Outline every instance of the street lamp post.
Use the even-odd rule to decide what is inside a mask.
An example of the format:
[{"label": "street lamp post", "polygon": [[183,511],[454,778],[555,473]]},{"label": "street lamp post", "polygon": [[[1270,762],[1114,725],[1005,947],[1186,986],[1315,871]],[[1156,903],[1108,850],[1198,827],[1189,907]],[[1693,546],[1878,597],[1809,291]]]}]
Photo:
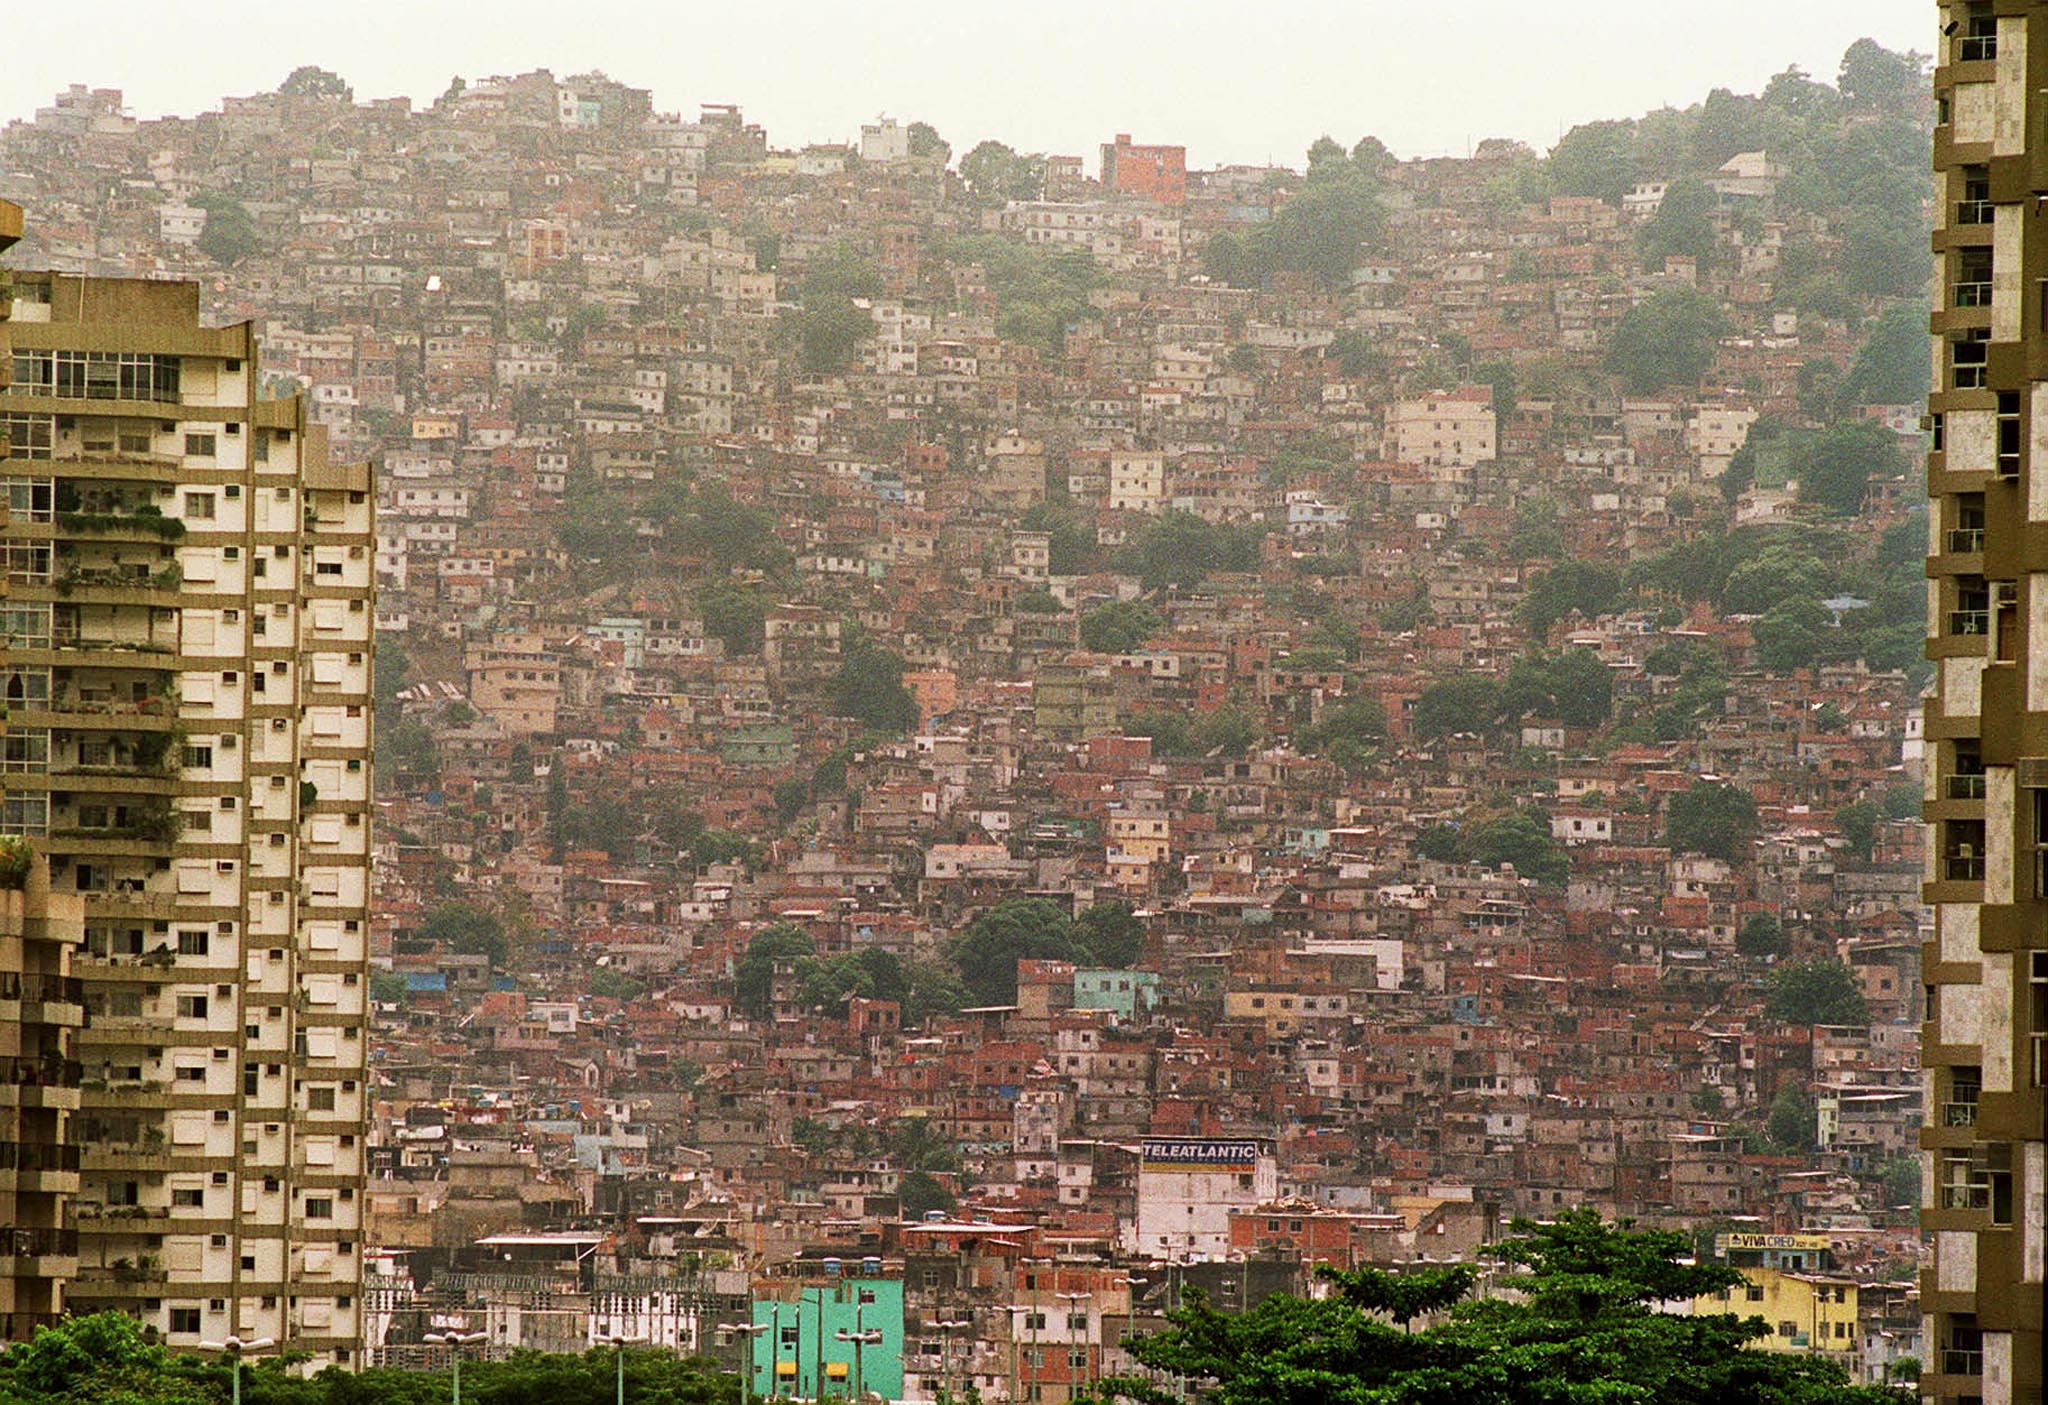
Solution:
[{"label": "street lamp post", "polygon": [[[770,1329],[768,1324],[750,1323],[720,1323],[721,1330],[742,1338],[747,1344],[746,1355],[741,1374],[740,1405],[749,1405],[751,1374],[753,1367],[753,1339],[761,1333]],[[771,1370],[771,1392],[774,1386],[773,1377]]]},{"label": "street lamp post", "polygon": [[241,1405],[242,1358],[244,1353],[265,1350],[276,1345],[275,1339],[266,1336],[247,1340],[234,1336],[230,1336],[219,1342],[201,1341],[200,1349],[228,1353],[232,1364],[232,1405]]},{"label": "street lamp post", "polygon": [[858,1312],[856,1330],[836,1329],[834,1338],[843,1343],[852,1343],[854,1350],[853,1375],[853,1398],[858,1401],[864,1397],[864,1381],[863,1350],[866,1345],[880,1344],[886,1334],[880,1329],[861,1329],[858,1325]]},{"label": "street lamp post", "polygon": [[[1064,1329],[1069,1346],[1069,1360],[1067,1364],[1069,1379],[1065,1397],[1070,1400],[1074,1393],[1072,1354],[1074,1305],[1090,1301],[1094,1295],[1088,1291],[1074,1292],[1057,1291],[1055,1296],[1069,1305],[1066,1311],[1068,1319]],[[1092,1358],[1090,1347],[1092,1343],[1086,1314],[1084,1311],[1082,1330],[1083,1334],[1080,1343],[1083,1360],[1082,1373],[1084,1377],[1089,1374],[1089,1363]]]},{"label": "street lamp post", "polygon": [[[971,1319],[947,1319],[936,1321],[933,1325],[942,1333],[941,1372],[941,1386],[951,1400],[950,1367],[951,1345],[954,1334],[959,1330],[973,1327]],[[963,1398],[966,1393],[963,1382]]]},{"label": "street lamp post", "polygon": [[625,1348],[629,1345],[644,1343],[649,1339],[643,1334],[629,1336],[615,1333],[606,1340],[616,1349],[616,1405],[625,1405],[624,1360]]},{"label": "street lamp post", "polygon": [[483,1331],[465,1333],[453,1329],[440,1332],[423,1334],[423,1342],[436,1345],[445,1345],[450,1349],[452,1365],[452,1405],[461,1405],[460,1369],[462,1358],[461,1347],[487,1341],[489,1334]]}]

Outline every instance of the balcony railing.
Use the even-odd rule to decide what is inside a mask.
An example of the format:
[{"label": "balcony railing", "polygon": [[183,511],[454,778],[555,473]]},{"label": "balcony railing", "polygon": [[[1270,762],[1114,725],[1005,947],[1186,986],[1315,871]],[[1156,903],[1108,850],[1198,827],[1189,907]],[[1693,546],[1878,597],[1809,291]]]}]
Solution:
[{"label": "balcony railing", "polygon": [[1982,552],[1983,548],[1985,531],[1982,527],[1951,529],[1947,535],[1947,550],[1951,553],[1965,554]]},{"label": "balcony railing", "polygon": [[1992,306],[1993,294],[1993,283],[1986,282],[1960,282],[1954,285],[1954,306],[1961,308],[1983,308]]},{"label": "balcony railing", "polygon": [[1987,199],[1965,199],[1957,202],[1956,208],[1955,223],[1959,225],[1982,225],[1991,224],[1994,219],[1994,203]]},{"label": "balcony railing", "polygon": [[82,1076],[82,1067],[77,1061],[54,1058],[33,1058],[17,1056],[0,1056],[0,1086],[77,1088]]},{"label": "balcony railing", "polygon": [[1980,855],[1951,854],[1944,858],[1944,874],[1947,880],[1953,882],[1974,882],[1983,880],[1985,869],[1984,858]]},{"label": "balcony railing", "polygon": [[1985,776],[1981,773],[1951,774],[1947,779],[1946,795],[1949,800],[1982,800],[1985,795]]},{"label": "balcony railing", "polygon": [[1966,35],[1957,42],[1957,62],[1978,62],[1995,60],[1999,51],[1996,33]]},{"label": "balcony railing", "polygon": [[1978,1349],[1944,1348],[1941,1353],[1941,1372],[1946,1375],[1967,1376],[1981,1376],[1983,1371],[1983,1352]]},{"label": "balcony railing", "polygon": [[0,1001],[49,1001],[78,1004],[83,1002],[83,984],[75,978],[50,974],[0,971]]},{"label": "balcony railing", "polygon": [[1984,636],[1989,634],[1990,612],[1986,610],[1955,610],[1948,613],[1948,633],[1953,636]]},{"label": "balcony railing", "polygon": [[1991,1186],[1980,1181],[1944,1184],[1940,1201],[1942,1208],[1953,1210],[1985,1210],[1991,1207]]},{"label": "balcony railing", "polygon": [[76,1173],[80,1167],[80,1152],[78,1146],[47,1143],[0,1142],[0,1172],[41,1173]]},{"label": "balcony railing", "polygon": [[75,1230],[58,1228],[0,1228],[0,1257],[76,1256],[77,1251],[77,1234]]},{"label": "balcony railing", "polygon": [[1977,1120],[1978,1102],[1973,1099],[1943,1103],[1942,1125],[1948,1127],[1965,1127],[1974,1126]]}]

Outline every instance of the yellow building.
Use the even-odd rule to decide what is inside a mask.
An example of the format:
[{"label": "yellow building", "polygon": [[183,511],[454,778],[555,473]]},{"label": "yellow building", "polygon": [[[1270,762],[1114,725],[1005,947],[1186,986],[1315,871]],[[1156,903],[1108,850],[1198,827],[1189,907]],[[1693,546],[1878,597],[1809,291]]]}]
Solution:
[{"label": "yellow building", "polygon": [[1858,1286],[1854,1279],[1834,1274],[1755,1266],[1739,1268],[1747,1281],[1725,1293],[1695,1300],[1695,1311],[1702,1313],[1730,1312],[1740,1317],[1762,1317],[1769,1333],[1755,1344],[1761,1349],[1782,1352],[1811,1352],[1823,1354],[1851,1369],[1858,1346]]}]

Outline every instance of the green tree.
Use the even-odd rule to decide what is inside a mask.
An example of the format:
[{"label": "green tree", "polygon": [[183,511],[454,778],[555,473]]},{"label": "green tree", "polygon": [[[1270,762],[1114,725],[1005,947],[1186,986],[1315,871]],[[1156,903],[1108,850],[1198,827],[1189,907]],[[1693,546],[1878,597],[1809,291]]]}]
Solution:
[{"label": "green tree", "polygon": [[1117,898],[1096,903],[1083,910],[1075,922],[1074,935],[1091,963],[1103,968],[1122,969],[1132,966],[1142,954],[1145,936],[1144,924],[1128,903]]},{"label": "green tree", "polygon": [[1129,654],[1139,649],[1162,628],[1164,622],[1157,611],[1143,601],[1114,601],[1081,615],[1079,627],[1081,643],[1091,651],[1114,654]]},{"label": "green tree", "polygon": [[984,912],[950,944],[949,954],[974,1000],[983,1005],[1007,1005],[1016,1001],[1018,960],[1073,961],[1084,955],[1068,913],[1055,903],[1039,898],[1006,899]]},{"label": "green tree", "polygon": [[1627,121],[1599,121],[1571,128],[1547,156],[1546,169],[1551,188],[1559,195],[1595,197],[1617,207],[1635,182],[1633,131]]},{"label": "green tree", "polygon": [[927,1172],[918,1170],[908,1172],[901,1177],[898,1184],[898,1193],[903,1219],[908,1220],[920,1220],[933,1211],[950,1213],[957,1208],[957,1200],[944,1184]]},{"label": "green tree", "polygon": [[1769,1109],[1766,1125],[1766,1134],[1777,1147],[1785,1151],[1803,1154],[1812,1151],[1816,1139],[1817,1123],[1814,1102],[1797,1085],[1788,1080],[1780,1085]]},{"label": "green tree", "polygon": [[1531,715],[1560,721],[1568,726],[1595,727],[1607,721],[1612,711],[1613,674],[1593,653],[1582,649],[1569,649],[1556,653],[1536,653],[1518,660],[1510,671],[1500,697],[1500,710],[1510,721]]},{"label": "green tree", "polygon": [[757,1018],[767,1018],[772,1008],[774,967],[780,962],[801,960],[815,955],[815,943],[802,929],[786,923],[772,926],[754,934],[735,968],[735,1002],[743,1012]]},{"label": "green tree", "polygon": [[1545,639],[1554,624],[1575,614],[1591,618],[1617,609],[1622,597],[1622,578],[1614,568],[1590,561],[1571,559],[1559,562],[1537,578],[1524,597],[1520,615],[1535,639]]},{"label": "green tree", "polygon": [[1842,398],[1850,405],[1918,405],[1925,400],[1931,384],[1931,364],[1927,348],[1928,309],[1917,300],[1905,299],[1890,303],[1871,323],[1863,343],[1841,388]]},{"label": "green tree", "polygon": [[1759,912],[1749,915],[1738,930],[1736,938],[1736,948],[1739,954],[1752,958],[1778,957],[1789,949],[1781,920],[1775,914]]},{"label": "green tree", "polygon": [[1837,423],[1807,441],[1798,473],[1800,498],[1839,515],[1852,515],[1860,510],[1873,477],[1891,477],[1900,471],[1900,455],[1893,432],[1873,421],[1856,419]]},{"label": "green tree", "polygon": [[1674,288],[1657,294],[1627,311],[1613,331],[1605,360],[1606,371],[1620,379],[1628,393],[1643,395],[1671,387],[1695,387],[1714,360],[1716,339],[1725,331],[1725,321],[1718,306],[1706,296],[1690,288]]},{"label": "green tree", "polygon": [[[1901,1405],[1890,1392],[1852,1387],[1842,1366],[1809,1355],[1760,1351],[1751,1346],[1769,1330],[1761,1320],[1700,1307],[1686,1316],[1662,1311],[1661,1303],[1708,1300],[1743,1281],[1740,1273],[1722,1264],[1694,1262],[1690,1236],[1606,1222],[1594,1211],[1568,1210],[1546,1223],[1515,1220],[1511,1238],[1487,1252],[1507,1267],[1513,1295],[1463,1302],[1474,1281],[1469,1267],[1413,1269],[1397,1274],[1321,1270],[1335,1291],[1311,1299],[1279,1294],[1235,1313],[1218,1312],[1197,1292],[1168,1314],[1165,1330],[1129,1343],[1130,1354],[1150,1375],[1103,1381],[1102,1396],[1147,1405],[1264,1405],[1334,1401],[1339,1405],[1802,1405]],[[1413,1321],[1434,1314],[1442,1319],[1417,1331]]]},{"label": "green tree", "polygon": [[1716,250],[1716,231],[1713,214],[1715,197],[1704,181],[1692,176],[1682,176],[1670,181],[1656,211],[1637,233],[1637,249],[1646,269],[1652,272],[1661,271],[1668,256],[1685,256],[1695,260],[1702,271],[1710,267]]},{"label": "green tree", "polygon": [[951,161],[952,148],[931,124],[921,121],[911,123],[908,132],[908,150],[912,159],[935,162],[942,167]]},{"label": "green tree", "polygon": [[1344,376],[1351,378],[1360,378],[1379,370],[1386,359],[1365,333],[1355,330],[1347,329],[1338,333],[1324,350],[1323,355],[1327,360],[1334,361]]},{"label": "green tree", "polygon": [[1830,653],[1830,622],[1827,610],[1816,599],[1786,599],[1772,606],[1751,626],[1758,662],[1767,670],[1776,673],[1788,673],[1824,662]]},{"label": "green tree", "polygon": [[1172,509],[1146,525],[1121,555],[1120,565],[1136,572],[1147,590],[1175,587],[1188,590],[1215,573],[1249,571],[1257,566],[1259,535],[1256,531],[1215,525],[1192,513]]},{"label": "green tree", "polygon": [[1416,737],[1424,740],[1461,733],[1482,733],[1491,730],[1501,720],[1502,686],[1494,680],[1478,677],[1462,677],[1431,684],[1418,697],[1411,712],[1411,724]]},{"label": "green tree", "polygon": [[1852,853],[1859,859],[1866,862],[1870,859],[1875,843],[1881,814],[1878,806],[1870,800],[1859,800],[1843,807],[1836,812],[1836,824]]},{"label": "green tree", "polygon": [[303,65],[292,70],[280,85],[278,91],[282,96],[295,97],[336,98],[352,101],[352,87],[337,74],[314,65]]},{"label": "green tree", "polygon": [[1869,1009],[1851,969],[1835,959],[1821,958],[1779,968],[1775,975],[1765,1009],[1769,1016],[1789,1024],[1806,1025],[1867,1025],[1870,1021]]},{"label": "green tree", "polygon": [[835,715],[853,718],[874,730],[892,735],[899,734],[916,726],[919,720],[916,701],[902,682],[905,665],[900,655],[866,641],[859,641],[844,650],[841,667],[833,681],[830,696]]},{"label": "green tree", "polygon": [[1569,878],[1570,860],[1564,849],[1551,836],[1547,819],[1539,812],[1514,812],[1483,818],[1463,828],[1460,851],[1469,860],[1494,869],[1512,863],[1517,873],[1549,886],[1561,885]]},{"label": "green tree", "polygon": [[457,954],[486,956],[494,966],[502,966],[508,956],[508,945],[502,921],[495,913],[466,903],[450,903],[434,909],[422,921],[419,931],[421,939],[443,945]]},{"label": "green tree", "polygon": [[703,588],[698,594],[698,607],[702,614],[707,634],[721,642],[730,657],[758,655],[764,646],[768,603],[759,594],[738,585],[717,582]]},{"label": "green tree", "polygon": [[957,168],[971,195],[977,202],[987,205],[1000,205],[1008,201],[1043,199],[1046,163],[1041,155],[1019,155],[1013,148],[994,140],[984,140],[961,157]]},{"label": "green tree", "polygon": [[1853,107],[1864,110],[1900,110],[1919,99],[1925,87],[1925,56],[1910,52],[1903,54],[1887,50],[1869,38],[1861,38],[1850,45],[1841,59],[1837,85],[1845,101]]},{"label": "green tree", "polygon": [[1689,790],[1672,795],[1667,807],[1665,840],[1675,851],[1705,854],[1736,865],[1746,861],[1759,825],[1755,803],[1749,792],[1736,785],[1697,781]]},{"label": "green tree", "polygon": [[231,266],[259,251],[262,246],[261,236],[253,218],[243,204],[233,196],[219,192],[207,192],[194,197],[194,205],[206,211],[207,217],[195,245],[200,251],[224,266]]},{"label": "green tree", "polygon": [[797,348],[799,368],[808,375],[832,375],[851,369],[861,346],[875,335],[876,325],[870,313],[845,299],[830,299],[783,316],[790,320]]}]

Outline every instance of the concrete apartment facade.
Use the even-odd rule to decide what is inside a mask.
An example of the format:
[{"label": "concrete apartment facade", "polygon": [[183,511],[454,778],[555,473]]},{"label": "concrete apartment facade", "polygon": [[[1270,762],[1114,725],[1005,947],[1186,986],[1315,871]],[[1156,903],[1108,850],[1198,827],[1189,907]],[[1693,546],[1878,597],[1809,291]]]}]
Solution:
[{"label": "concrete apartment facade", "polygon": [[1927,1103],[1924,1227],[1932,1252],[1921,1279],[1929,1354],[1920,1393],[1934,1402],[2039,1402],[2042,1388],[2044,1201],[2043,1118],[2048,1042],[2048,389],[2047,225],[2037,191],[2048,188],[2047,5],[2035,0],[1943,4],[1936,73],[1936,251],[1942,291],[1933,316],[1936,380],[1930,403],[1930,653],[1938,673],[1926,714],[1926,816],[1934,829],[1927,895],[1936,929],[1922,959],[1929,1006],[1923,1048]]},{"label": "concrete apartment facade", "polygon": [[62,1295],[71,1310],[128,1310],[180,1348],[231,1336],[271,1338],[322,1363],[350,1363],[358,1350],[365,1166],[374,502],[368,466],[333,464],[302,400],[262,400],[252,328],[201,326],[196,284],[15,274],[10,379],[4,392],[7,596],[0,604],[0,681],[6,692],[0,833],[27,836],[48,865],[51,900],[81,905],[82,943],[72,962],[87,1015],[69,1050],[78,1067],[68,1138],[77,1149],[75,1270]]}]

